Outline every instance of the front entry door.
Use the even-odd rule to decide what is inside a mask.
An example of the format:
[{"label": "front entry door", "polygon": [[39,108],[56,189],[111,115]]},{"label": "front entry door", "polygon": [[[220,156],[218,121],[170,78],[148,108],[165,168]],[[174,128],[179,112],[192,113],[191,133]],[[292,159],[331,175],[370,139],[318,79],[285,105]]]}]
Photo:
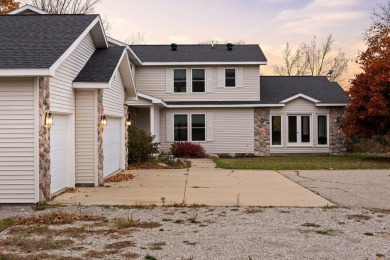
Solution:
[{"label": "front entry door", "polygon": [[312,136],[311,131],[312,133],[311,124],[311,116],[307,115],[289,115],[288,118],[288,145],[295,146],[293,145],[304,146],[308,146],[312,144]]}]

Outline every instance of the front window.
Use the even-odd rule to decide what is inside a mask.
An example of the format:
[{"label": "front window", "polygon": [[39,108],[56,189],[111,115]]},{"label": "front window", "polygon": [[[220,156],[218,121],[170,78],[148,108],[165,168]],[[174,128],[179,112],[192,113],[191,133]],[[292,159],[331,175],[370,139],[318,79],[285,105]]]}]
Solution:
[{"label": "front window", "polygon": [[304,143],[309,143],[310,141],[310,117],[308,116],[301,116],[301,142]]},{"label": "front window", "polygon": [[321,145],[327,145],[328,143],[328,137],[327,131],[328,133],[327,124],[327,116],[325,115],[319,115],[318,118],[318,144]]},{"label": "front window", "polygon": [[206,130],[205,123],[205,115],[203,114],[192,114],[191,119],[192,127],[191,132],[192,130],[192,141],[205,141],[205,134]]},{"label": "front window", "polygon": [[311,124],[311,117],[308,115],[291,115],[289,116],[288,117],[288,143],[298,145],[308,145],[312,142],[311,133],[312,129]]},{"label": "front window", "polygon": [[281,145],[281,116],[272,116],[272,136],[272,145]]},{"label": "front window", "polygon": [[225,87],[235,87],[236,85],[235,83],[236,73],[235,69],[226,69],[225,72]]},{"label": "front window", "polygon": [[186,69],[174,69],[174,91],[175,93],[179,93],[186,92]]},{"label": "front window", "polygon": [[188,141],[188,116],[186,115],[174,115],[174,141]]},{"label": "front window", "polygon": [[203,69],[193,69],[192,72],[192,92],[205,92],[205,70]]},{"label": "front window", "polygon": [[288,142],[291,143],[297,143],[297,116],[288,116]]}]

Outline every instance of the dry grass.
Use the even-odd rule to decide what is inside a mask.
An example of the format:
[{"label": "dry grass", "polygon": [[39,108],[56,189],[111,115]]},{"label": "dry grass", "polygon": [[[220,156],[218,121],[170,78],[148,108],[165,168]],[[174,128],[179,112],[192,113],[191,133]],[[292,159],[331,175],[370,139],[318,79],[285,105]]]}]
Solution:
[{"label": "dry grass", "polygon": [[115,226],[120,229],[137,228],[145,228],[143,229],[151,228],[155,228],[160,227],[163,225],[161,223],[155,222],[141,222],[138,220],[134,220],[131,218],[126,218],[128,219],[122,218],[118,218],[114,219]]},{"label": "dry grass", "polygon": [[368,220],[372,218],[371,217],[367,215],[360,214],[357,214],[353,215],[347,215],[347,219],[352,219],[358,221]]},{"label": "dry grass", "polygon": [[15,225],[22,225],[43,224],[71,224],[75,222],[76,221],[98,221],[105,220],[105,218],[98,216],[86,215],[82,215],[63,213],[57,211],[52,213],[39,215],[34,216],[26,218],[16,217],[18,218],[13,218],[14,224]]},{"label": "dry grass", "polygon": [[133,174],[129,173],[118,173],[106,179],[105,178],[105,182],[109,183],[116,182],[123,182],[131,180],[135,178],[135,176]]},{"label": "dry grass", "polygon": [[16,237],[11,237],[3,241],[0,241],[0,246],[6,248],[17,248],[25,253],[29,253],[38,252],[44,250],[56,250],[66,248],[74,244],[75,242],[69,239],[55,240],[51,238],[33,239],[27,239],[22,236],[14,236]]},{"label": "dry grass", "polygon": [[120,242],[116,242],[109,244],[108,244],[104,247],[107,249],[112,249],[119,250],[129,247],[134,247],[137,245],[134,242],[130,241],[118,241]]}]

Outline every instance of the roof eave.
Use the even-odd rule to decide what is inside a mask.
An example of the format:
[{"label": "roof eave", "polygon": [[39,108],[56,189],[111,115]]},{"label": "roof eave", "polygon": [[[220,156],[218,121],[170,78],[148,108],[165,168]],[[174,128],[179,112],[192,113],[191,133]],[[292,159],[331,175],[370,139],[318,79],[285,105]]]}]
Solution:
[{"label": "roof eave", "polygon": [[186,65],[266,65],[268,61],[239,61],[237,62],[142,62],[141,66],[142,65],[147,66],[177,66],[177,65],[181,66]]},{"label": "roof eave", "polygon": [[53,72],[49,70],[51,69],[47,68],[9,68],[11,69],[5,68],[1,68],[0,71],[0,77],[14,77],[16,76],[21,77],[40,76],[53,76],[56,74]]}]

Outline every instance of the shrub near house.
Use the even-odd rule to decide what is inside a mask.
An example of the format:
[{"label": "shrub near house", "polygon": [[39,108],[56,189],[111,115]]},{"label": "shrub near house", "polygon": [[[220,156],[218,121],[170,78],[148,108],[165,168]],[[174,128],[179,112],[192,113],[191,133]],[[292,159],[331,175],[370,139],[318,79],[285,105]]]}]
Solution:
[{"label": "shrub near house", "polygon": [[150,135],[144,130],[138,128],[134,126],[129,128],[128,155],[128,160],[129,164],[148,162],[152,159],[153,154],[158,153],[158,142],[153,142],[155,137]]},{"label": "shrub near house", "polygon": [[176,157],[191,158],[204,158],[206,154],[204,149],[201,145],[188,142],[177,142],[173,144],[172,144],[170,149],[172,154]]}]

